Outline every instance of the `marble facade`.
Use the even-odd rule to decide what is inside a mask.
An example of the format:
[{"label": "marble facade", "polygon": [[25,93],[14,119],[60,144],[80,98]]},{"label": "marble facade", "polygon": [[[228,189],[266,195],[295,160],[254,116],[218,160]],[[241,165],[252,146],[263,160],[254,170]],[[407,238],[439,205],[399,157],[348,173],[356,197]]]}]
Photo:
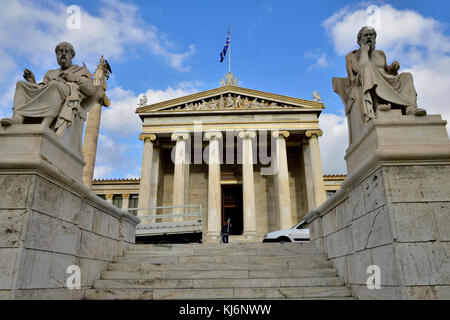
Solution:
[{"label": "marble facade", "polygon": [[[265,233],[282,228],[289,228],[301,219],[306,212],[322,203],[326,197],[318,140],[321,135],[318,118],[325,105],[319,102],[305,100],[243,88],[229,83],[218,88],[155,104],[140,107],[135,111],[142,118],[143,128],[140,137],[144,144],[141,179],[139,183],[139,209],[160,206],[181,206],[189,204],[201,204],[203,208],[203,238],[207,241],[218,241],[223,218],[222,188],[228,184],[241,187],[243,229],[239,239],[243,241],[260,241]],[[107,194],[108,180],[94,185],[93,191],[99,194]],[[183,208],[176,208],[173,213],[184,213]],[[111,187],[121,189],[111,181]],[[137,216],[144,216],[145,212],[138,212]],[[123,180],[123,186],[128,182]]]}]

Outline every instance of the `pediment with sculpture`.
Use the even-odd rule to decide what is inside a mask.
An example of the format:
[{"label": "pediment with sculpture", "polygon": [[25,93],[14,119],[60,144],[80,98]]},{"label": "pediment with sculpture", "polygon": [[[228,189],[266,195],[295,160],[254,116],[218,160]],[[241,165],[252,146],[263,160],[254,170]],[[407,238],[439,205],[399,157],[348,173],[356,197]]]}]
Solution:
[{"label": "pediment with sculpture", "polygon": [[216,110],[239,109],[266,109],[287,108],[292,107],[291,105],[278,103],[274,101],[266,100],[261,98],[245,96],[241,96],[240,94],[230,93],[218,96],[207,99],[203,99],[199,101],[187,103],[183,105],[164,110]]},{"label": "pediment with sculpture", "polygon": [[138,114],[150,112],[166,112],[189,111],[211,111],[244,110],[286,110],[291,108],[302,109],[323,109],[324,105],[320,102],[306,100],[263,92],[230,85],[210,90],[179,98],[150,105],[138,107],[136,111]]}]

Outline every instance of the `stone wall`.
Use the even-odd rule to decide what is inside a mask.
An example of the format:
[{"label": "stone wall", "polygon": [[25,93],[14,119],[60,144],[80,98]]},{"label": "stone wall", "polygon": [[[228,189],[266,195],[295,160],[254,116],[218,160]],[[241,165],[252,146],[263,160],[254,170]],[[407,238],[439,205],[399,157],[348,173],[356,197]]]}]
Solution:
[{"label": "stone wall", "polygon": [[[450,164],[411,164],[391,165],[380,164],[372,169],[346,179],[337,193],[318,208],[308,213],[306,217],[311,227],[311,239],[319,250],[327,255],[347,284],[351,287],[353,295],[361,299],[450,299]],[[381,270],[381,289],[367,289],[367,281],[370,275],[367,271],[369,265],[378,265]]]},{"label": "stone wall", "polygon": [[[79,299],[83,297],[85,289],[92,287],[93,280],[99,278],[102,270],[106,270],[107,263],[113,261],[114,256],[120,256],[130,243],[134,243],[135,227],[139,220],[94,195],[85,187],[77,182],[68,180],[56,174],[52,177],[40,171],[33,172],[4,170],[0,174],[0,299]],[[66,288],[66,282],[69,275],[66,271],[69,265],[78,265],[81,270],[81,290],[70,290]]]}]

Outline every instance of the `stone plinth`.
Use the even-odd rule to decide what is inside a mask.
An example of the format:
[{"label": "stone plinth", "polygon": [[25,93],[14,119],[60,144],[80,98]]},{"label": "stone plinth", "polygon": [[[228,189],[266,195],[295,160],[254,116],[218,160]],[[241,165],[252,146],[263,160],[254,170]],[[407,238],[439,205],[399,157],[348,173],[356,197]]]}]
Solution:
[{"label": "stone plinth", "polygon": [[84,165],[83,156],[79,150],[72,150],[66,145],[69,145],[51,130],[39,124],[30,124],[28,125],[14,125],[7,128],[3,127],[0,128],[0,154],[1,168],[20,169],[26,169],[40,167],[74,179],[78,181],[82,181],[82,170]]},{"label": "stone plinth", "polygon": [[[311,228],[311,239],[319,250],[325,253],[351,288],[353,295],[361,299],[450,299],[450,263],[448,259],[450,252],[450,145],[444,123],[439,116],[414,117],[393,115],[388,117],[379,116],[370,123],[367,132],[354,148],[347,151],[347,162],[350,173],[338,192],[319,207],[309,212],[305,217]],[[380,266],[381,289],[370,289],[366,285],[371,273],[367,273],[367,268],[372,265]]]},{"label": "stone plinth", "polygon": [[[78,299],[83,297],[84,290],[91,287],[94,279],[98,279],[108,263],[116,256],[121,254],[130,243],[134,243],[135,227],[139,219],[117,208],[96,196],[81,182],[82,159],[66,147],[53,132],[38,125],[12,126],[6,130],[1,129],[0,138],[0,297],[4,299]],[[66,286],[68,275],[65,270],[72,265],[80,266],[81,272],[81,290],[69,290]]]},{"label": "stone plinth", "polygon": [[347,150],[345,158],[347,163],[347,170],[349,175],[362,166],[379,161],[400,161],[419,160],[436,162],[442,160],[449,160],[450,148],[447,132],[445,126],[447,122],[443,120],[440,115],[421,116],[421,117],[411,115],[405,116],[401,115],[400,110],[389,110],[387,111],[377,111],[377,118],[369,121],[359,140],[354,142]]}]

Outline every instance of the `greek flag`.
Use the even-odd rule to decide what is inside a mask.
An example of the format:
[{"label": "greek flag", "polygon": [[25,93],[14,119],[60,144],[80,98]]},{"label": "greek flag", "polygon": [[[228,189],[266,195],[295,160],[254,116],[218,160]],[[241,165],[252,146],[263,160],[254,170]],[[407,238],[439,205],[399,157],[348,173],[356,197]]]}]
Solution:
[{"label": "greek flag", "polygon": [[223,49],[220,54],[220,62],[224,62],[223,61],[227,52],[228,46],[229,48],[230,40],[230,28],[229,26],[228,32],[228,36],[225,44]]}]

